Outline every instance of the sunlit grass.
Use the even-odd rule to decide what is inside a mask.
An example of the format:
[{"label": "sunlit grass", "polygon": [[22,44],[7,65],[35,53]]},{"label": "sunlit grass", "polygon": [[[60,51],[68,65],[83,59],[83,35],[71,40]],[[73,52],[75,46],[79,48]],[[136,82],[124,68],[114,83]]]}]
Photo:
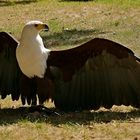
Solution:
[{"label": "sunlit grass", "polygon": [[119,6],[122,6],[124,8],[137,7],[139,7],[140,5],[140,1],[138,0],[96,0],[96,2],[107,4],[111,4]]}]

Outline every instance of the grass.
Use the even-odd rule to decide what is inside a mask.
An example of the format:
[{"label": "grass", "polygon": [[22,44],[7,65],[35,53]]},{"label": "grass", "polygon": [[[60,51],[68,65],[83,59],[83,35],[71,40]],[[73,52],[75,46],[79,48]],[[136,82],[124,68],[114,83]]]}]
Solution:
[{"label": "grass", "polygon": [[[138,55],[140,55],[140,51],[139,47],[140,41],[140,10],[139,8],[140,4],[139,0],[95,0],[86,2],[82,1],[62,0],[4,0],[0,2],[0,19],[1,17],[0,26],[0,31],[6,31],[12,33],[16,38],[20,39],[21,30],[25,23],[30,20],[37,19],[47,23],[50,27],[50,31],[46,33],[41,33],[46,46],[52,49],[62,49],[76,46],[95,37],[107,38],[120,43],[130,48]],[[68,139],[77,140],[89,140],[93,139],[98,140],[140,140],[140,111],[134,108],[122,106],[118,107],[114,106],[111,110],[102,109],[95,111],[70,112],[68,113],[60,112],[62,116],[48,116],[45,114],[40,115],[38,114],[31,114],[27,113],[27,108],[18,108],[22,106],[20,102],[12,102],[8,96],[5,100],[0,100],[0,140],[47,140],[55,140],[53,139],[62,140],[70,140]],[[51,108],[54,107],[53,103],[47,103],[46,105]]]}]

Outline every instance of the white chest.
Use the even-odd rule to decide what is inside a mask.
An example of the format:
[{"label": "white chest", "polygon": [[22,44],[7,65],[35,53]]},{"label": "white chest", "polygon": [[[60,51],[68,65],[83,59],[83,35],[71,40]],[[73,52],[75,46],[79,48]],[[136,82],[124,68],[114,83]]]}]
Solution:
[{"label": "white chest", "polygon": [[30,78],[36,76],[42,78],[43,78],[44,75],[47,67],[47,60],[50,50],[46,49],[43,44],[44,43],[41,43],[35,40],[33,41],[30,40],[31,43],[27,42],[27,44],[23,44],[21,43],[18,48],[17,46],[16,55],[19,66],[21,70],[26,76]]}]

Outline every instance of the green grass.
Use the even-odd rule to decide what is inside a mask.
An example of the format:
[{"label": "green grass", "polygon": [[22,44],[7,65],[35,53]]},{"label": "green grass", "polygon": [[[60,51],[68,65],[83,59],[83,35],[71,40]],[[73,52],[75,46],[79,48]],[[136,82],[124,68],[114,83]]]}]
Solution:
[{"label": "green grass", "polygon": [[[140,13],[140,4],[139,0],[95,0],[86,2],[82,1],[81,2],[72,0],[22,0],[4,0],[0,2],[0,31],[6,31],[12,33],[16,38],[20,39],[22,28],[27,21],[37,19],[47,23],[50,28],[50,32],[42,32],[41,34],[45,43],[46,47],[53,49],[62,49],[76,46],[95,37],[107,38],[120,43],[130,48],[138,55],[140,55]],[[102,108],[96,111],[71,112],[67,113],[61,112],[62,116],[48,116],[45,114],[31,114],[27,112],[28,108],[18,108],[22,106],[20,101],[16,102],[12,102],[9,97],[4,100],[0,100],[0,140],[55,140],[53,139],[62,140],[70,140],[68,139],[77,140],[89,140],[93,139],[98,140],[136,140],[140,139],[140,111],[135,109],[136,108],[122,106],[118,107],[115,106],[109,110]],[[52,108],[54,107],[53,103],[46,103],[46,106]]]},{"label": "green grass", "polygon": [[138,0],[132,1],[134,0],[94,0],[97,2],[107,4],[111,4],[119,6],[122,6],[124,8],[137,7],[139,7],[140,5],[140,1]]}]

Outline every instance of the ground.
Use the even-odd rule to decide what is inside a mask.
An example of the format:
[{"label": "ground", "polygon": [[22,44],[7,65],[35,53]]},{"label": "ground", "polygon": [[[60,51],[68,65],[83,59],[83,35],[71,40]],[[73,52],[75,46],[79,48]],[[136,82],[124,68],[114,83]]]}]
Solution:
[{"label": "ground", "polygon": [[[96,37],[106,38],[117,42],[133,50],[137,56],[140,56],[140,47],[139,49],[140,41],[140,4],[139,0],[93,0],[89,1],[63,0],[4,0],[0,2],[0,31],[5,31],[9,32],[19,40],[22,28],[27,21],[36,19],[47,23],[50,28],[50,32],[41,32],[46,47],[53,49],[63,49],[76,46],[93,38]],[[94,110],[78,112],[68,112],[66,113],[58,111],[62,116],[52,115],[48,116],[45,114],[31,113],[27,113],[28,108],[22,107],[21,102],[12,102],[9,96],[4,100],[0,100],[0,140],[46,140],[55,140],[53,139],[62,140],[89,140],[93,139],[98,140],[140,140],[140,110],[129,106],[113,106],[113,108],[109,110],[102,108],[99,110]],[[50,102],[45,104],[47,107],[54,109],[54,104]]]}]

